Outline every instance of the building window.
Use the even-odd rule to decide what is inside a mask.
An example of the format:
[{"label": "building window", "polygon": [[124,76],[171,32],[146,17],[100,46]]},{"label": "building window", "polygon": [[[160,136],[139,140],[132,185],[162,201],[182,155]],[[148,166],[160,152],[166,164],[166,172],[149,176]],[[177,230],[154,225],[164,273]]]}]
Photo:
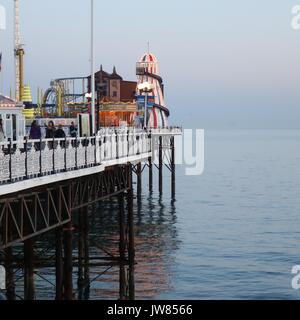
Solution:
[{"label": "building window", "polygon": [[117,91],[113,91],[113,97],[116,98],[117,96]]}]

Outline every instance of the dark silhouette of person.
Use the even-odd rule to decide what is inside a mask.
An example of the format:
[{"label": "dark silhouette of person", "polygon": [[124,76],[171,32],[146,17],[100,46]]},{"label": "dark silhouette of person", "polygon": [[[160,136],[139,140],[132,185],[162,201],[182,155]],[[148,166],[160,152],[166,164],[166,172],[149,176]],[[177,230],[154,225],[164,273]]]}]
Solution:
[{"label": "dark silhouette of person", "polygon": [[77,135],[77,129],[73,121],[72,120],[71,125],[69,128],[69,132],[71,137],[75,138]]},{"label": "dark silhouette of person", "polygon": [[[54,122],[49,120],[48,125],[46,128],[46,133],[45,138],[48,139],[53,139],[55,137],[55,133],[56,129],[55,130]],[[48,142],[49,149],[53,149],[54,146],[52,141]]]},{"label": "dark silhouette of person", "polygon": [[[41,138],[41,129],[39,125],[38,125],[36,120],[34,120],[31,125],[30,133],[29,135],[29,139],[36,140],[40,140]],[[34,145],[36,150],[40,150],[41,145],[40,142],[35,142]]]},{"label": "dark silhouette of person", "polygon": [[[54,137],[58,139],[61,139],[66,137],[66,135],[63,129],[61,123],[58,127],[58,128],[54,133]],[[65,141],[60,141],[60,143],[61,147],[65,147]]]},{"label": "dark silhouette of person", "polygon": [[53,137],[55,136],[55,132],[56,130],[54,124],[54,122],[53,121],[49,121],[48,125],[46,129],[46,137],[45,135],[46,139],[54,138]]}]

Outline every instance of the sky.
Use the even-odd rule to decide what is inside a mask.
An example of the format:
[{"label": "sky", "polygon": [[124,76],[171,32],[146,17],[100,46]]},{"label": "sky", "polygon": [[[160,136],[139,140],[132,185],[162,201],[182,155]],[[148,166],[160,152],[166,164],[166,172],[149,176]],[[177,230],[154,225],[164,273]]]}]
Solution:
[{"label": "sky", "polygon": [[[95,44],[96,68],[102,64],[105,70],[112,71],[114,64],[124,79],[135,80],[135,63],[147,49],[147,42],[150,41],[150,49],[159,59],[161,72],[166,88],[166,100],[171,113],[170,122],[188,127],[211,128],[217,129],[230,128],[300,128],[300,74],[299,70],[300,58],[300,31],[291,29],[292,7],[299,4],[300,0],[155,0],[149,2],[116,0],[112,1],[95,0]],[[25,82],[30,84],[34,96],[38,86],[47,89],[51,79],[69,76],[85,76],[89,74],[90,38],[90,0],[20,0],[21,27],[22,41],[25,45],[26,55]],[[7,10],[7,31],[0,31],[0,48],[3,53],[3,57],[0,90],[7,94],[14,84],[13,43],[13,0],[0,0]]]}]

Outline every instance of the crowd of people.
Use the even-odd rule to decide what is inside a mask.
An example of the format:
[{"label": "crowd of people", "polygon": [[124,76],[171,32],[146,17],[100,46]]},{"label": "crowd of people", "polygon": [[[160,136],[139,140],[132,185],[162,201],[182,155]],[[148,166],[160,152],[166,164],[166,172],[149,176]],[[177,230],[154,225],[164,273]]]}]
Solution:
[{"label": "crowd of people", "polygon": [[[47,127],[46,125],[45,133],[45,137],[46,139],[57,138],[65,138],[66,134],[61,124],[59,124],[57,128],[55,126],[53,121],[49,121]],[[34,120],[31,125],[29,136],[29,140],[30,139],[36,140],[41,138],[42,136],[42,132],[41,128],[36,120]],[[77,135],[77,129],[74,123],[75,122],[72,122],[69,128],[69,136],[72,137],[76,137]]]},{"label": "crowd of people", "polygon": [[[66,138],[66,133],[63,128],[63,127],[60,123],[57,128],[55,126],[53,121],[49,121],[48,124],[45,129],[45,138],[48,139],[61,139]],[[38,140],[42,138],[42,132],[41,128],[36,120],[34,120],[31,125],[29,136],[29,139],[36,140]],[[71,124],[69,128],[69,136],[75,138],[77,135],[77,129],[73,121]],[[40,150],[41,147],[40,142],[35,142],[34,145],[36,150]],[[53,147],[53,142],[49,141],[48,145],[51,150],[54,146]],[[65,145],[65,141],[61,141],[60,144],[63,148]]]}]

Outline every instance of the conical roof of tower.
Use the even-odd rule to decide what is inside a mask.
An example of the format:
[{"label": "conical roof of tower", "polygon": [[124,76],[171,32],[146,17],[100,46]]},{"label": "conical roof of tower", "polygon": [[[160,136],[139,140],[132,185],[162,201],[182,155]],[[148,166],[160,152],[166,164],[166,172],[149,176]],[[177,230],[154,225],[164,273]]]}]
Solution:
[{"label": "conical roof of tower", "polygon": [[141,57],[140,62],[152,62],[157,63],[158,61],[155,55],[151,53],[147,53],[145,54]]}]

